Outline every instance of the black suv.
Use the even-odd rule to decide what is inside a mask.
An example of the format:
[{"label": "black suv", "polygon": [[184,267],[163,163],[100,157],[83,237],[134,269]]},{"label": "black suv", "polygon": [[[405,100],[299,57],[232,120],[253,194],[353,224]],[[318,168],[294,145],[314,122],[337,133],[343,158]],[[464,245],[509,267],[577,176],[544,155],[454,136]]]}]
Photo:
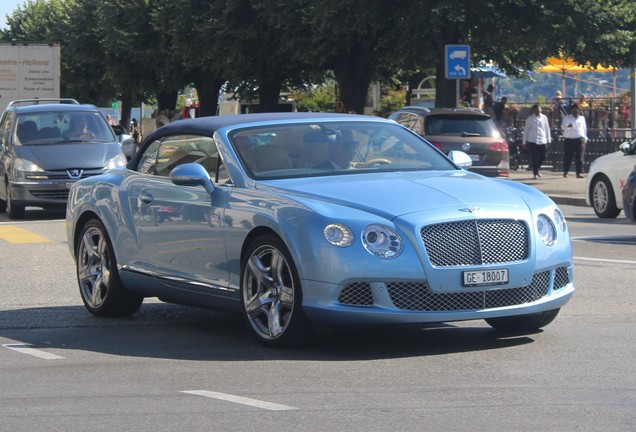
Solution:
[{"label": "black suv", "polygon": [[405,126],[426,139],[446,154],[453,150],[463,151],[471,157],[473,163],[469,170],[491,177],[509,177],[509,149],[507,143],[500,133],[491,117],[478,109],[472,108],[457,109],[435,108],[430,109],[425,107],[409,106],[392,113],[389,118]]},{"label": "black suv", "polygon": [[72,99],[24,99],[10,102],[0,120],[0,213],[6,211],[12,220],[24,217],[25,207],[62,208],[66,205],[69,187],[79,179],[103,173],[108,169],[125,166],[126,161],[116,137],[104,116],[95,106],[80,104]]}]

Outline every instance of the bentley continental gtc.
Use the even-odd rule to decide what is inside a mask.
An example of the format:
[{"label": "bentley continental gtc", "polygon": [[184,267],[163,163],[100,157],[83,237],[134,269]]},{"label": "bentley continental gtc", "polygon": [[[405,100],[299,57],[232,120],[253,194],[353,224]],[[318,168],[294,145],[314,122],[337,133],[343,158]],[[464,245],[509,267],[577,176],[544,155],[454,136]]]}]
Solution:
[{"label": "bentley continental gtc", "polygon": [[241,312],[249,329],[264,345],[280,347],[304,344],[317,329],[357,325],[418,324],[482,319],[498,331],[532,332],[552,322],[574,292],[570,235],[563,214],[550,198],[530,186],[508,180],[488,178],[464,169],[472,160],[463,152],[452,152],[447,156],[412,131],[391,120],[356,115],[317,113],[273,113],[198,118],[172,122],[149,134],[126,167],[78,181],[71,187],[67,207],[67,236],[76,267],[80,295],[88,311],[97,316],[124,316],[136,313],[145,297],[156,297],[167,302]]}]

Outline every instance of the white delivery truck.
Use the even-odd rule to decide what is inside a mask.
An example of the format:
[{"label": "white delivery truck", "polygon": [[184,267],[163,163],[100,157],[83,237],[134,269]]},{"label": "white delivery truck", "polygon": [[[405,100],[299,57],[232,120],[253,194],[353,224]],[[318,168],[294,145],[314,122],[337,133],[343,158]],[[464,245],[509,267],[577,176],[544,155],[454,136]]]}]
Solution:
[{"label": "white delivery truck", "polygon": [[0,112],[3,112],[11,100],[42,98],[60,98],[60,44],[30,43],[0,43]]}]

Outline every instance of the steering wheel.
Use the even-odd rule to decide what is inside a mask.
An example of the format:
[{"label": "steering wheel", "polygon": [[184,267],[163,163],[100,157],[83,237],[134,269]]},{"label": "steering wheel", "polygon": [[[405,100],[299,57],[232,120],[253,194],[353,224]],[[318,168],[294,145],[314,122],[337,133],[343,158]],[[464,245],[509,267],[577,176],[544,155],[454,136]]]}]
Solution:
[{"label": "steering wheel", "polygon": [[393,162],[391,160],[384,158],[373,158],[369,160],[360,164],[361,167],[370,167],[384,165],[389,165]]}]

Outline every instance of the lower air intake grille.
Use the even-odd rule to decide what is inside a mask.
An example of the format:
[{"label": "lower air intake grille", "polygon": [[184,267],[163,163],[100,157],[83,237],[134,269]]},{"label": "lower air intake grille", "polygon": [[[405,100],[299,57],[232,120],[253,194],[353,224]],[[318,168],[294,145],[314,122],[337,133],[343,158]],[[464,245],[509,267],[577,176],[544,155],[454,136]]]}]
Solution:
[{"label": "lower air intake grille", "polygon": [[436,293],[431,291],[425,283],[411,283],[393,282],[387,283],[389,295],[394,305],[401,309],[419,311],[456,311],[485,309],[518,305],[538,300],[547,295],[549,287],[550,271],[535,274],[531,284],[521,287],[487,291],[458,292],[450,293]]},{"label": "lower air intake grille", "polygon": [[568,272],[566,267],[561,267],[556,269],[555,278],[553,286],[553,289],[556,290],[563,288],[570,282]]},{"label": "lower air intake grille", "polygon": [[353,283],[346,285],[340,294],[338,300],[340,303],[354,306],[370,306],[374,304],[374,300],[369,283]]}]

